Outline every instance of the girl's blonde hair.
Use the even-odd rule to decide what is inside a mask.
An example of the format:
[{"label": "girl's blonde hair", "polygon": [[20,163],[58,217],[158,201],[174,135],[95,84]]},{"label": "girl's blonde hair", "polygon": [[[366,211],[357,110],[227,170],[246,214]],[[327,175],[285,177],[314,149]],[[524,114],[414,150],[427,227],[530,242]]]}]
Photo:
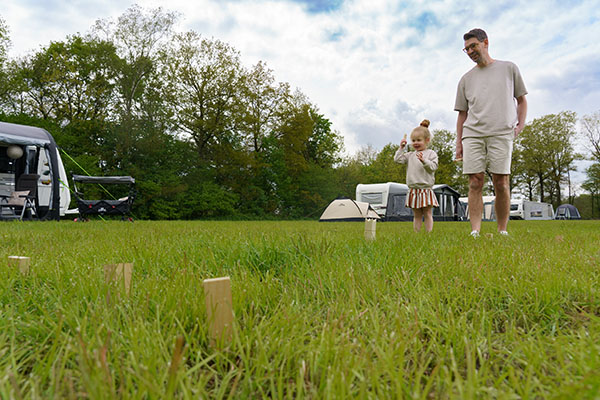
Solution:
[{"label": "girl's blonde hair", "polygon": [[410,135],[411,139],[411,141],[415,134],[416,135],[422,135],[425,140],[427,140],[431,139],[431,134],[428,128],[430,124],[430,120],[424,119],[420,124],[420,126],[414,129],[413,130]]}]

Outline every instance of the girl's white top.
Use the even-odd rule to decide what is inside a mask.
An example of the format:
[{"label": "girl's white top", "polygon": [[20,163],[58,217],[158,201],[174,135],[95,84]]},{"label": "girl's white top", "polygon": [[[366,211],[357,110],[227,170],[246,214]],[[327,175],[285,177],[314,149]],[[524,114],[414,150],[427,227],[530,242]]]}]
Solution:
[{"label": "girl's white top", "polygon": [[405,152],[405,149],[399,148],[394,156],[394,161],[403,164],[408,163],[407,168],[406,183],[410,188],[417,189],[421,189],[432,188],[435,182],[435,176],[434,174],[438,167],[438,157],[435,151],[428,149],[422,151],[423,155],[423,163],[418,159],[416,151],[409,152]]}]

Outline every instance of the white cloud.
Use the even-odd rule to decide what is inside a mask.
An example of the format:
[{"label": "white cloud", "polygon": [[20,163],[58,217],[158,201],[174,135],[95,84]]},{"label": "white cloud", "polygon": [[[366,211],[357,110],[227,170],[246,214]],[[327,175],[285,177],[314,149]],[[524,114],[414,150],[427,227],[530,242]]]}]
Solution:
[{"label": "white cloud", "polygon": [[[474,65],[461,51],[463,45],[462,34],[474,27],[485,28],[490,38],[490,54],[495,58],[514,61],[521,69],[528,89],[529,119],[570,109],[581,115],[600,109],[600,29],[600,14],[595,0],[571,1],[549,0],[481,2],[466,4],[455,0],[424,1],[370,0],[346,0],[338,9],[323,13],[308,12],[301,4],[280,0],[197,0],[145,0],[137,2],[146,9],[162,6],[165,10],[181,12],[179,30],[194,30],[205,36],[218,38],[230,44],[242,53],[242,59],[248,66],[262,59],[274,71],[277,78],[301,89],[345,137],[346,147],[351,154],[367,143],[379,148],[390,142],[395,142],[424,118],[431,119],[431,128],[454,130],[456,114],[453,110],[456,85],[460,77]],[[116,17],[131,5],[119,1],[81,0],[75,6],[68,0],[43,1],[2,0],[0,14],[10,26],[14,45],[13,56],[46,44],[51,40],[62,40],[68,34],[87,31],[96,19]]]}]

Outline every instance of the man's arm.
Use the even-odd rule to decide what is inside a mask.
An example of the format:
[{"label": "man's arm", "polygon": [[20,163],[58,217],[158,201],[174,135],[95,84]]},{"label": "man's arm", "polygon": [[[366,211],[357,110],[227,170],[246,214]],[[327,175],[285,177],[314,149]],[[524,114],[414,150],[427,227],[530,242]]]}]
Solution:
[{"label": "man's arm", "polygon": [[523,129],[525,125],[526,116],[527,112],[527,101],[525,95],[523,95],[517,98],[517,113],[518,121],[517,125],[515,129],[515,138],[520,134]]},{"label": "man's arm", "polygon": [[468,115],[468,111],[458,111],[458,114],[456,128],[457,137],[456,142],[456,159],[461,159],[463,155],[462,152],[462,143],[463,125],[466,120]]}]

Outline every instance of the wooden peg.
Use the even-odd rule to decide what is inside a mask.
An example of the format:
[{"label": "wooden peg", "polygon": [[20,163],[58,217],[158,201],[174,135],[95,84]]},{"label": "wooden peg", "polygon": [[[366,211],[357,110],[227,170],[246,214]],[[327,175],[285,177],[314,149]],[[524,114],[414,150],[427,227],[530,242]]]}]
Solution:
[{"label": "wooden peg", "polygon": [[30,258],[28,257],[16,256],[9,256],[8,259],[8,263],[9,267],[16,267],[18,266],[21,273],[25,274],[29,273],[30,265]]},{"label": "wooden peg", "polygon": [[117,264],[110,264],[104,265],[104,272],[105,282],[108,284],[116,284],[119,288],[123,287],[126,295],[128,296],[130,291],[131,281],[132,277],[133,263],[119,263]]},{"label": "wooden peg", "polygon": [[365,219],[365,239],[368,240],[375,240],[376,236],[376,220],[374,219]]},{"label": "wooden peg", "polygon": [[232,336],[233,316],[231,286],[229,277],[220,277],[222,278],[208,279],[204,280],[203,284],[205,295],[205,302],[209,325],[209,333],[211,346],[218,346],[222,343],[229,342]]}]

